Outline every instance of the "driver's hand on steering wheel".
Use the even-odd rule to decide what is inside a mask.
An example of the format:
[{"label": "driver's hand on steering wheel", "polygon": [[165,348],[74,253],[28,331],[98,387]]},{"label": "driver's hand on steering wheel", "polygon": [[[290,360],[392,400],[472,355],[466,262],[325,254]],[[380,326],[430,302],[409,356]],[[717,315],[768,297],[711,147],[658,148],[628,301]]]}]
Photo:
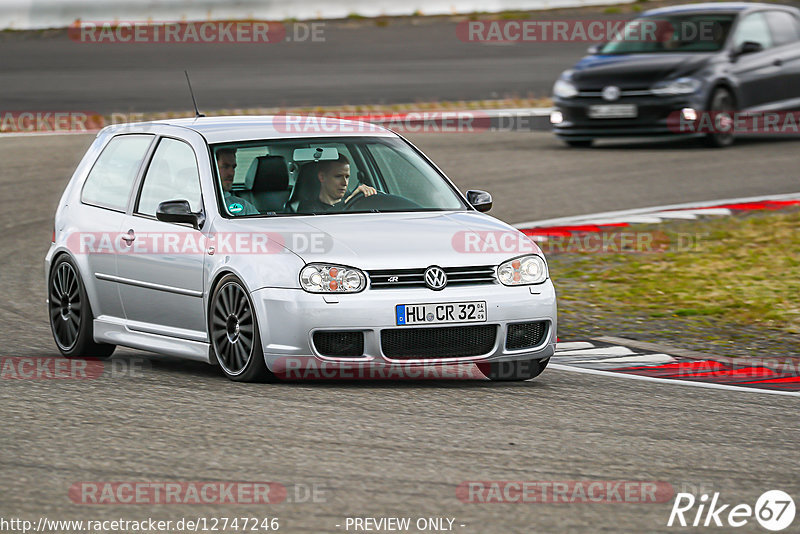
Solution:
[{"label": "driver's hand on steering wheel", "polygon": [[377,194],[377,190],[375,188],[362,184],[361,184],[345,199],[345,203],[349,202],[351,199],[360,193],[367,197],[372,195]]}]

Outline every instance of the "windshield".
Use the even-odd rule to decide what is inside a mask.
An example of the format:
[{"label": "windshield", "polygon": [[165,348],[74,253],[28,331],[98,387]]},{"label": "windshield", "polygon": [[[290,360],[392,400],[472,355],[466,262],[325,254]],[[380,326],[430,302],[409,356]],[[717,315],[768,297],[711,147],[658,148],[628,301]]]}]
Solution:
[{"label": "windshield", "polygon": [[354,137],[350,138],[310,138],[217,144],[211,147],[215,166],[220,204],[224,213],[235,217],[350,213],[363,212],[464,210],[468,209],[451,185],[411,146],[397,138]]},{"label": "windshield", "polygon": [[669,16],[663,15],[639,18],[629,22],[625,26],[612,40],[600,47],[599,54],[666,53],[714,52],[722,50],[735,18],[734,14],[678,14]]}]

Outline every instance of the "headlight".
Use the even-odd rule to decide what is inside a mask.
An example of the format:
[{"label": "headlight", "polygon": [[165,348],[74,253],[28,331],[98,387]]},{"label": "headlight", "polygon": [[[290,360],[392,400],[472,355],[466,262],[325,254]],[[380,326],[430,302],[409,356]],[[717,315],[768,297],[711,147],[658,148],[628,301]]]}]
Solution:
[{"label": "headlight", "polygon": [[308,264],[300,271],[300,279],[301,287],[306,291],[313,293],[355,293],[364,289],[366,285],[366,278],[360,270],[354,268],[336,265],[322,264]]},{"label": "headlight", "polygon": [[560,98],[571,98],[577,95],[578,91],[574,84],[568,81],[562,79],[558,79],[555,83],[553,87],[553,95]]},{"label": "headlight", "polygon": [[508,286],[536,284],[544,283],[548,276],[546,261],[541,257],[537,255],[531,255],[518,258],[505,262],[498,267],[498,277],[501,283]]},{"label": "headlight", "polygon": [[652,92],[657,95],[662,96],[669,96],[695,93],[700,87],[702,83],[701,81],[693,78],[684,77],[675,80],[660,82],[656,84],[652,87]]}]

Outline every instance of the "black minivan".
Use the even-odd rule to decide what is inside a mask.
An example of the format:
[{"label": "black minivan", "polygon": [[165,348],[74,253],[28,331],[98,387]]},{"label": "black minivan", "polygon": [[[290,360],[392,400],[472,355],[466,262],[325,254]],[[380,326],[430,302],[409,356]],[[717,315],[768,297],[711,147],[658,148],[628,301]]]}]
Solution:
[{"label": "black minivan", "polygon": [[698,115],[726,112],[763,112],[800,110],[800,10],[786,6],[742,2],[683,5],[647,11],[627,25],[650,24],[656,28],[668,29],[669,33],[656,39],[633,40],[625,37],[635,32],[621,32],[606,43],[591,47],[588,55],[562,74],[553,87],[554,109],[550,117],[554,133],[570,146],[587,147],[597,138],[628,136],[702,135],[710,146],[727,146],[733,142],[733,129],[691,130],[675,129],[674,120],[697,120]]}]

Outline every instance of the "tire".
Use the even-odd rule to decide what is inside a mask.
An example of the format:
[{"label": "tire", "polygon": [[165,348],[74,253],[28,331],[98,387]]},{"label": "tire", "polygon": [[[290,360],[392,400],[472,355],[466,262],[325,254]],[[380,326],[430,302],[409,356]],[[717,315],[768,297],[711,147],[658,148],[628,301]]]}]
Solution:
[{"label": "tire", "polygon": [[[723,88],[716,88],[712,94],[708,108],[711,113],[724,111],[735,112],[735,100],[731,92]],[[704,139],[705,144],[710,147],[717,148],[723,148],[732,145],[734,141],[734,135],[731,133],[708,133]]]},{"label": "tire", "polygon": [[268,369],[264,360],[256,315],[246,288],[235,275],[226,275],[219,281],[213,293],[209,310],[209,332],[211,343],[211,350],[218,365],[228,379],[239,382],[263,382],[276,380],[274,376]]},{"label": "tire", "polygon": [[531,379],[540,375],[548,365],[550,358],[539,360],[520,360],[491,363],[478,364],[478,367],[485,376],[492,381],[522,381]]},{"label": "tire", "polygon": [[86,358],[105,359],[110,357],[116,348],[113,344],[95,343],[93,336],[93,312],[77,267],[72,259],[65,254],[56,259],[51,269],[48,284],[48,312],[50,325],[54,340],[61,354],[67,358]]},{"label": "tire", "polygon": [[576,148],[589,148],[593,145],[593,140],[589,139],[590,140],[565,140],[565,142],[569,147]]}]

